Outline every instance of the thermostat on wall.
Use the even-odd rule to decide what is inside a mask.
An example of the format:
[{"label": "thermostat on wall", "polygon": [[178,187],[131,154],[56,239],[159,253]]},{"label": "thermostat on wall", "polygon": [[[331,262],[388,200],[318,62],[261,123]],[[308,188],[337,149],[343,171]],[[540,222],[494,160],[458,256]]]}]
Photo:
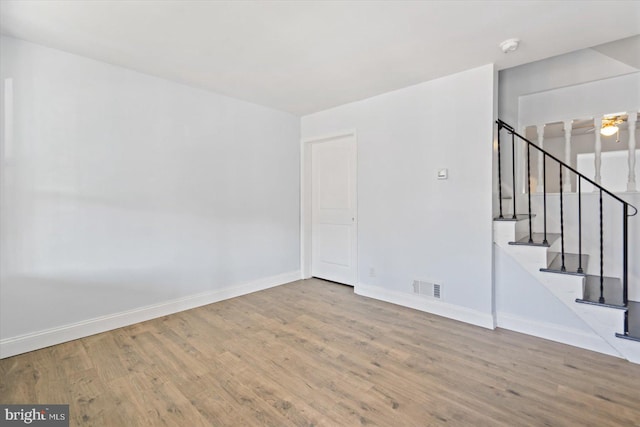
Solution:
[{"label": "thermostat on wall", "polygon": [[437,178],[441,180],[449,179],[448,178],[448,169],[444,168],[446,169],[439,169],[437,173]]}]

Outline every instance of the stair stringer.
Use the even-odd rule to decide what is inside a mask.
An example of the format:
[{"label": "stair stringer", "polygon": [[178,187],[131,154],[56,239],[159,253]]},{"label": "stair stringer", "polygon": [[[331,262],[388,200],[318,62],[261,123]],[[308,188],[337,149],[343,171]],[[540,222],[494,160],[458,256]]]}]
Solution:
[{"label": "stair stringer", "polygon": [[583,276],[541,272],[540,268],[546,267],[548,251],[559,251],[559,241],[554,242],[550,247],[518,245],[509,245],[509,241],[514,241],[521,236],[522,223],[527,221],[494,221],[494,242],[521,265],[525,270],[581,319],[599,336],[611,347],[613,354],[626,359],[634,363],[640,363],[640,346],[637,342],[617,338],[614,333],[623,331],[626,309],[609,307],[589,304],[576,303],[575,300],[583,298],[584,278]]}]

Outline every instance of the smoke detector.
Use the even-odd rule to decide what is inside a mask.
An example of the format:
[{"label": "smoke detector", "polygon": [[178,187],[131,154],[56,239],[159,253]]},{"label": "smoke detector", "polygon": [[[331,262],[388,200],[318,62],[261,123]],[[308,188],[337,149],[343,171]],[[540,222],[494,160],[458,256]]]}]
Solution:
[{"label": "smoke detector", "polygon": [[499,46],[505,54],[517,50],[518,46],[519,46],[520,40],[516,38],[512,38],[504,41],[499,44]]}]

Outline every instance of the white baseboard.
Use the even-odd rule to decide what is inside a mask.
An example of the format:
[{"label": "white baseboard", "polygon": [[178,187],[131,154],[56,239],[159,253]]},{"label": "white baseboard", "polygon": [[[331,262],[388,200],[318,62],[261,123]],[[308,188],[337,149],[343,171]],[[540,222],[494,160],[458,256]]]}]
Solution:
[{"label": "white baseboard", "polygon": [[411,308],[422,311],[490,329],[495,329],[494,316],[490,313],[486,313],[460,306],[426,298],[422,296],[390,290],[383,287],[360,284],[356,284],[354,291],[356,294]]},{"label": "white baseboard", "polygon": [[613,348],[601,337],[595,333],[589,333],[582,330],[570,328],[555,324],[548,323],[521,317],[510,313],[497,312],[497,327],[506,329],[569,345],[614,356],[624,358],[621,354]]},{"label": "white baseboard", "polygon": [[126,326],[202,306],[292,282],[301,279],[301,271],[293,271],[274,276],[263,278],[250,282],[213,291],[205,292],[126,311],[98,317],[75,323],[23,335],[0,340],[0,359],[58,344]]}]

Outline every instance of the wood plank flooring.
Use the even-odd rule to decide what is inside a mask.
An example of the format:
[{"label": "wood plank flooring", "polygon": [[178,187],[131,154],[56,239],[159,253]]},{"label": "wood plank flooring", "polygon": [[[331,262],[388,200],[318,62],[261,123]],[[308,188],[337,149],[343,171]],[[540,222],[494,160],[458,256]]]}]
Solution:
[{"label": "wood plank flooring", "polygon": [[620,359],[500,329],[492,331],[355,295],[352,288],[314,279],[301,281],[6,359],[0,361],[0,403],[69,403],[72,425],[85,426],[437,426],[640,426],[640,366]]}]

